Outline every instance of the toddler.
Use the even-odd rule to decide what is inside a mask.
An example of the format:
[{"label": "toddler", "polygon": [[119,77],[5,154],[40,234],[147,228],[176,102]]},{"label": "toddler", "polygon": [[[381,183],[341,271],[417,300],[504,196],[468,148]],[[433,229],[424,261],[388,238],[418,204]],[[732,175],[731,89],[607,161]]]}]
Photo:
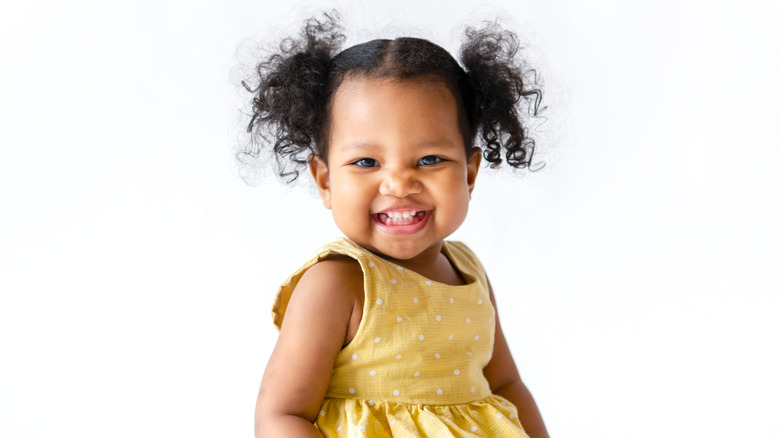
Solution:
[{"label": "toddler", "polygon": [[527,72],[518,61],[516,36],[493,25],[466,31],[459,64],[444,48],[420,38],[378,39],[340,50],[344,37],[336,16],[308,19],[299,38],[285,39],[278,51],[259,63],[252,86],[244,85],[254,96],[249,130],[253,139],[249,155],[272,149],[278,175],[291,182],[308,169],[325,205],[345,237],[326,244],[280,286],[273,308],[274,322],[281,332],[262,379],[256,410],[255,435],[266,437],[546,437],[547,433],[537,406],[520,378],[500,326],[490,283],[480,262],[464,244],[445,240],[465,219],[475,181],[483,159],[491,169],[503,163],[517,169],[532,166],[534,143],[528,136],[521,109],[527,104],[531,117],[539,113],[541,90],[527,86]]}]

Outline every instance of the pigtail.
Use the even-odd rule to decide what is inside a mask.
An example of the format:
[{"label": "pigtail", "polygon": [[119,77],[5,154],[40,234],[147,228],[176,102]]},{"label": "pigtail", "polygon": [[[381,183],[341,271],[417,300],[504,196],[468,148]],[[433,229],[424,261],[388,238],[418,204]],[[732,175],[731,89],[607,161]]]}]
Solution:
[{"label": "pigtail", "polygon": [[279,51],[270,55],[256,66],[252,83],[259,84],[253,87],[242,81],[243,87],[253,94],[251,117],[247,129],[251,139],[243,154],[256,158],[264,149],[272,148],[277,174],[288,183],[294,181],[306,167],[311,154],[318,154],[317,145],[325,109],[325,89],[332,57],[338,52],[345,38],[336,12],[324,15],[321,19],[311,18],[306,21],[299,36],[284,39],[279,46]]},{"label": "pigtail", "polygon": [[493,169],[502,163],[502,150],[507,163],[515,169],[539,170],[545,163],[534,168],[532,163],[535,146],[535,141],[527,136],[527,123],[521,115],[523,106],[528,105],[527,113],[529,117],[538,117],[545,108],[540,108],[542,96],[541,90],[535,87],[536,72],[521,65],[518,59],[519,44],[516,36],[512,32],[502,29],[496,23],[491,23],[480,29],[468,28],[465,32],[465,41],[461,47],[461,61],[466,71],[474,102],[474,116],[484,148],[483,156]]}]

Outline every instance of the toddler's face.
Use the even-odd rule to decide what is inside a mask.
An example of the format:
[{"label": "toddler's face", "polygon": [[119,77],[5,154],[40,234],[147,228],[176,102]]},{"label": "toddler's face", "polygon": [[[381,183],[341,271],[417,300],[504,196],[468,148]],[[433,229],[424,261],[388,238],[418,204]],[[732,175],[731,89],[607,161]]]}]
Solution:
[{"label": "toddler's face", "polygon": [[442,241],[459,227],[465,218],[471,193],[481,157],[478,148],[467,154],[459,128],[455,98],[446,86],[436,81],[354,78],[342,82],[334,98],[327,164],[317,157],[312,163],[311,168],[326,207],[332,210],[336,224],[346,236],[367,249],[394,259],[409,260],[427,252],[439,252]]}]

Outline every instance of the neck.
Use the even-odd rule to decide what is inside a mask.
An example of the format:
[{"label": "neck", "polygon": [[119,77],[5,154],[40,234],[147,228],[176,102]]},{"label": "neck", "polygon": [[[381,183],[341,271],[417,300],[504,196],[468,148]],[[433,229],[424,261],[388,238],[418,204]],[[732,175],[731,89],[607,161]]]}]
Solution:
[{"label": "neck", "polygon": [[433,281],[450,285],[461,285],[466,283],[460,274],[455,268],[447,257],[442,251],[442,243],[432,246],[416,256],[410,259],[395,259],[374,251],[371,251],[386,260],[417,273]]},{"label": "neck", "polygon": [[434,267],[441,262],[443,258],[446,262],[446,258],[442,253],[442,244],[440,241],[439,243],[428,248],[421,253],[409,259],[397,259],[378,253],[377,254],[383,258],[391,262],[410,270],[420,273],[427,271]]}]

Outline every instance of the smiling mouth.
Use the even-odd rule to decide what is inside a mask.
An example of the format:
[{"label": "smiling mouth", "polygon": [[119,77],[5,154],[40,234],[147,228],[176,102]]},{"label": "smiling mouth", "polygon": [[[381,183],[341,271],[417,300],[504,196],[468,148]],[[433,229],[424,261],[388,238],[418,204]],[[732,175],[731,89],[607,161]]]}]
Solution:
[{"label": "smiling mouth", "polygon": [[396,210],[394,211],[390,211],[373,214],[376,221],[383,225],[390,226],[400,226],[413,225],[424,220],[430,212],[430,210]]}]

